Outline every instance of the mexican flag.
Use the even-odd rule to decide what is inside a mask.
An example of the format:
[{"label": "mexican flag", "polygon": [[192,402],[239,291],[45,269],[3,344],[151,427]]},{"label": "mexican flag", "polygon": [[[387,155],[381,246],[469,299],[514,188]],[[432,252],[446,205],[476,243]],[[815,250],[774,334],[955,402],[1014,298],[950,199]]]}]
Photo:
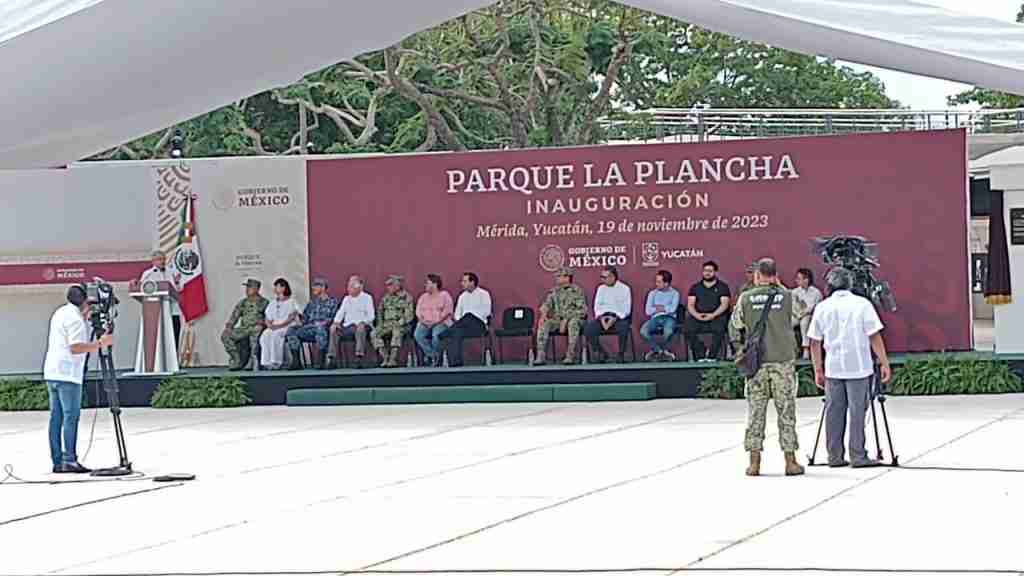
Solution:
[{"label": "mexican flag", "polygon": [[182,224],[180,229],[178,246],[173,253],[168,266],[175,275],[180,275],[181,281],[181,287],[179,295],[179,303],[185,322],[191,322],[204,315],[208,312],[208,308],[200,247],[195,225],[195,210],[191,194],[183,210]]}]

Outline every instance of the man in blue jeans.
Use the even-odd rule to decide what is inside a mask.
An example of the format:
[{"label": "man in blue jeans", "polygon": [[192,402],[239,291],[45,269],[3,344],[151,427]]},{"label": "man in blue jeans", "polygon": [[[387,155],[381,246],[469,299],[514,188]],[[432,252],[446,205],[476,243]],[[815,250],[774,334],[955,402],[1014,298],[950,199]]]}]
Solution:
[{"label": "man in blue jeans", "polygon": [[[655,288],[648,293],[645,308],[646,315],[650,318],[641,326],[640,333],[643,339],[651,346],[651,350],[645,355],[645,360],[649,361],[661,359],[674,360],[675,356],[668,348],[675,333],[677,311],[680,301],[680,296],[677,290],[671,286],[672,280],[672,274],[666,270],[659,270],[655,276]],[[658,336],[662,336],[662,341],[658,343]]]},{"label": "man in blue jeans", "polygon": [[109,347],[112,342],[112,335],[105,335],[95,342],[90,342],[90,330],[87,323],[90,313],[90,309],[85,288],[81,286],[72,286],[67,293],[67,303],[55,311],[50,322],[47,351],[44,362],[44,379],[48,387],[50,411],[49,440],[54,473],[87,473],[91,471],[78,463],[76,451],[78,425],[81,406],[82,388],[87,355]]}]

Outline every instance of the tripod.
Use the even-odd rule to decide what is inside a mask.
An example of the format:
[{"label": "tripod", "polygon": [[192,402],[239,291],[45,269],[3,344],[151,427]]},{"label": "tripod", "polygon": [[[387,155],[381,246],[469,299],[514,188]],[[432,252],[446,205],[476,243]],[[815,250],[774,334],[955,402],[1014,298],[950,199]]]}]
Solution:
[{"label": "tripod", "polygon": [[[115,467],[95,470],[91,475],[101,477],[124,476],[132,474],[132,465],[128,458],[123,428],[121,420],[121,409],[119,401],[119,389],[113,359],[112,348],[98,350],[98,358],[102,374],[103,386],[106,393],[114,423],[115,435],[119,457],[119,465]],[[105,330],[99,329],[97,333],[97,339],[104,334]]]},{"label": "tripod", "polygon": [[[881,379],[876,372],[872,379],[869,392],[869,401],[876,447],[877,458],[880,462],[884,462],[884,456],[880,439],[875,403],[876,399],[880,407],[887,439],[891,461],[888,465],[894,467],[899,467],[898,455],[895,453],[885,405],[887,400]],[[820,418],[813,450],[809,458],[808,465],[813,466],[826,464],[814,464],[820,440],[822,429],[826,415],[827,404],[825,398],[822,399],[823,406]]]}]

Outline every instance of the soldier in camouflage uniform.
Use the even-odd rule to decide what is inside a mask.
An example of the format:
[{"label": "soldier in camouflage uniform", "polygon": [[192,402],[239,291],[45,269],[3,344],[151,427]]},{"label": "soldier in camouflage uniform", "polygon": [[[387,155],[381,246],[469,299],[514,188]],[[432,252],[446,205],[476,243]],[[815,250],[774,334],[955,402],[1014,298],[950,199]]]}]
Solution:
[{"label": "soldier in camouflage uniform", "polygon": [[327,281],[322,278],[316,278],[312,283],[312,296],[302,313],[302,326],[291,326],[286,333],[285,341],[291,355],[290,370],[301,370],[301,346],[303,342],[315,342],[319,352],[319,368],[325,369],[329,342],[329,329],[341,303],[329,294]]},{"label": "soldier in camouflage uniform", "polygon": [[372,343],[382,361],[381,367],[398,367],[398,352],[402,345],[403,337],[408,334],[410,324],[415,317],[415,310],[413,300],[410,294],[403,288],[401,276],[393,275],[386,280],[386,293],[379,303],[375,326],[372,335]]},{"label": "soldier in camouflage uniform", "polygon": [[246,288],[246,297],[239,302],[235,307],[225,326],[221,339],[230,360],[230,370],[235,371],[244,369],[240,356],[239,343],[248,340],[249,354],[255,365],[259,362],[256,352],[259,342],[259,338],[265,326],[265,313],[270,301],[260,295],[261,284],[258,280],[250,279],[244,284]]},{"label": "soldier in camouflage uniform", "polygon": [[738,299],[743,293],[756,287],[754,280],[754,275],[757,263],[749,264],[745,271],[745,283],[740,288],[736,296],[738,303]]},{"label": "soldier in camouflage uniform", "polygon": [[748,419],[744,445],[750,456],[750,465],[745,474],[758,477],[765,434],[767,408],[769,400],[773,400],[777,413],[780,443],[786,460],[785,472],[787,476],[804,474],[804,468],[797,463],[795,454],[798,448],[796,424],[797,377],[795,369],[796,356],[792,341],[792,322],[799,317],[803,305],[778,281],[775,261],[767,258],[759,261],[755,273],[756,286],[741,295],[730,320],[730,337],[737,351],[742,351],[744,339],[753,332],[760,319],[764,306],[771,306],[764,329],[762,364],[756,375],[745,382],[745,394],[748,404]]},{"label": "soldier in camouflage uniform", "polygon": [[581,288],[573,283],[573,271],[567,268],[563,268],[556,273],[556,287],[549,292],[539,311],[536,345],[535,365],[543,365],[546,361],[545,356],[550,332],[555,331],[566,334],[568,338],[566,355],[562,364],[574,364],[577,344],[583,326],[586,319],[587,309],[585,297]]}]

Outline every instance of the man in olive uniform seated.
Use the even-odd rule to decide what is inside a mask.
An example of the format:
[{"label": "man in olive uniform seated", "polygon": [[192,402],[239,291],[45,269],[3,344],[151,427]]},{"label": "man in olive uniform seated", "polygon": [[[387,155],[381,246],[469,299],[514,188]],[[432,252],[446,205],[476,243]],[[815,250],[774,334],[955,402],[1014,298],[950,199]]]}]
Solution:
[{"label": "man in olive uniform seated", "polygon": [[249,355],[253,360],[253,367],[258,365],[259,360],[255,352],[258,348],[259,338],[265,326],[265,313],[270,301],[260,295],[261,284],[259,280],[249,279],[244,285],[246,289],[246,296],[235,307],[225,326],[221,339],[230,360],[229,369],[233,371],[243,370],[245,366],[241,360],[240,345],[247,342]]},{"label": "man in olive uniform seated", "polygon": [[392,275],[387,278],[385,285],[386,293],[379,303],[376,318],[376,324],[372,333],[372,343],[382,361],[381,367],[398,367],[398,353],[402,345],[403,337],[408,334],[410,324],[415,317],[415,309],[412,297],[403,287],[403,280],[401,276]]},{"label": "man in olive uniform seated", "polygon": [[549,292],[539,310],[538,327],[536,338],[536,346],[535,365],[545,365],[547,343],[550,332],[555,331],[566,334],[568,339],[566,355],[562,364],[574,364],[577,344],[586,316],[586,302],[583,290],[573,283],[573,271],[568,268],[563,268],[556,273],[556,286]]}]

